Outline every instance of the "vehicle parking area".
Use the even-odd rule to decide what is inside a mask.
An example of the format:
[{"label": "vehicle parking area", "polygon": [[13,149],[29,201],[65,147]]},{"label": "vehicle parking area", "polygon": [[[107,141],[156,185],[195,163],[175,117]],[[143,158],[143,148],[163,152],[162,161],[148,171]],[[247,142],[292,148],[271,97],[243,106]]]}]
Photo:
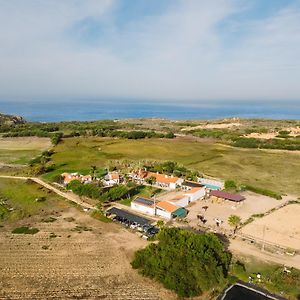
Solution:
[{"label": "vehicle parking area", "polygon": [[153,221],[143,217],[137,215],[127,211],[123,209],[115,208],[117,207],[113,207],[109,209],[108,209],[106,213],[106,215],[114,221],[120,223],[126,227],[141,233],[141,237],[145,239],[152,237],[159,232],[158,228],[151,224]]},{"label": "vehicle parking area", "polygon": [[[246,191],[240,194],[245,197],[244,201],[237,203],[230,201],[214,202],[210,199],[206,199],[201,201],[197,201],[193,203],[188,207],[189,213],[187,216],[187,220],[192,227],[196,227],[199,225],[207,226],[216,229],[219,227],[228,230],[232,229],[228,223],[228,219],[230,215],[236,215],[240,217],[242,222],[244,222],[253,215],[266,213],[266,212],[283,204],[286,200],[278,200],[265,196]],[[219,223],[219,226],[216,224]]]}]

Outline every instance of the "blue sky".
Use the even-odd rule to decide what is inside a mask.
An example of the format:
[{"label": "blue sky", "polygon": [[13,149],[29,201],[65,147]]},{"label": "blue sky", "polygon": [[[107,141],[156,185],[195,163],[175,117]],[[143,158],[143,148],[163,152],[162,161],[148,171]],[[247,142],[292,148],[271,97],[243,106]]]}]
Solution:
[{"label": "blue sky", "polygon": [[191,101],[200,102],[218,100],[256,100],[267,101],[300,100],[300,0],[119,0],[0,0],[0,99],[26,99],[35,98],[48,100],[63,97],[74,97],[100,99],[110,98],[166,101]]}]

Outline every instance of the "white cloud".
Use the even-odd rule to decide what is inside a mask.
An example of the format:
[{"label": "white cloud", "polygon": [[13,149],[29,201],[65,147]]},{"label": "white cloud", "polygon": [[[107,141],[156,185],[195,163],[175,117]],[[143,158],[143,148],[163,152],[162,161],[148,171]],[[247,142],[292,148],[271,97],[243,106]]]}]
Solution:
[{"label": "white cloud", "polygon": [[[237,38],[235,45],[227,45],[219,25],[245,8],[233,0],[197,1],[189,0],[179,1],[162,14],[148,16],[142,19],[129,21],[120,29],[116,24],[116,8],[119,1],[99,0],[54,0],[50,1],[36,0],[0,0],[0,96],[5,97],[23,96],[27,97],[34,96],[46,97],[59,96],[104,97],[108,96],[119,97],[170,99],[296,99],[300,93],[300,86],[297,81],[300,75],[300,8],[296,4],[262,20],[237,21],[236,28],[247,26],[248,32]],[[84,26],[82,30],[76,27],[81,21],[92,20],[99,22],[99,29],[106,31],[93,43],[85,42],[84,35],[89,34]],[[71,29],[75,27],[79,31],[77,36]]]}]

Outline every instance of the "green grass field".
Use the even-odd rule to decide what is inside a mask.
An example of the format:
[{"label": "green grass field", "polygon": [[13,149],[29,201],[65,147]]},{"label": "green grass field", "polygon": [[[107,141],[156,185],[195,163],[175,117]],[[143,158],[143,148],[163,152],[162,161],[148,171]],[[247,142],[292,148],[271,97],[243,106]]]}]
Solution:
[{"label": "green grass field", "polygon": [[191,169],[198,170],[205,174],[224,179],[232,179],[242,184],[247,184],[275,191],[279,193],[289,193],[300,196],[300,152],[275,151],[252,149],[247,149],[235,148],[210,142],[203,142],[178,139],[171,140],[159,139],[133,140],[98,138],[72,138],[63,140],[55,149],[55,152],[50,163],[56,165],[56,169],[45,175],[45,178],[50,180],[56,175],[66,171],[77,171],[88,172],[91,165],[95,165],[100,168],[107,167],[108,161],[119,160],[173,160]]},{"label": "green grass field", "polygon": [[[20,219],[36,215],[50,213],[55,210],[59,210],[60,208],[64,208],[68,205],[65,200],[54,193],[49,191],[46,189],[41,187],[35,183],[18,180],[6,179],[0,178],[0,223],[4,221],[6,222],[20,220]],[[45,197],[45,201],[37,201],[37,199],[42,199],[42,197]]]}]

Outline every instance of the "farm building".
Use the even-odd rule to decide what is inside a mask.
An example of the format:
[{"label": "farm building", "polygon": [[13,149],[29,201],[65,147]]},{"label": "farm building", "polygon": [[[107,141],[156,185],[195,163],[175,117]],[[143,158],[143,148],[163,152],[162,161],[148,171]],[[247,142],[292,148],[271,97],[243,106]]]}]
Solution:
[{"label": "farm building", "polygon": [[173,214],[178,208],[178,207],[171,203],[166,201],[162,201],[158,203],[157,202],[156,209],[156,213],[157,215],[167,219],[172,219],[173,215]]},{"label": "farm building", "polygon": [[184,195],[188,197],[189,198],[189,202],[192,202],[197,200],[202,199],[204,198],[206,194],[206,190],[204,186],[200,187],[195,187],[186,191]]},{"label": "farm building", "polygon": [[131,207],[132,209],[140,212],[145,214],[154,215],[156,214],[155,201],[152,199],[145,198],[141,197],[138,197],[131,202]]},{"label": "farm building", "polygon": [[190,202],[189,197],[187,196],[181,196],[183,195],[176,197],[166,201],[170,202],[169,203],[173,204],[178,207],[186,207]]},{"label": "farm building", "polygon": [[227,200],[235,202],[240,202],[244,200],[246,198],[238,194],[235,194],[222,191],[212,190],[211,190],[209,194],[212,200],[221,201]]},{"label": "farm building", "polygon": [[200,188],[205,187],[204,185],[198,182],[185,180],[186,181],[183,181],[182,185],[181,185],[184,190],[189,190],[193,188]]},{"label": "farm building", "polygon": [[104,177],[105,183],[105,185],[110,186],[115,185],[120,183],[120,177],[118,172],[110,172]]},{"label": "farm building", "polygon": [[154,177],[156,181],[156,185],[160,186],[160,187],[172,189],[176,189],[176,187],[181,185],[183,181],[183,179],[174,176],[170,176],[162,174],[149,172],[147,176],[148,178],[150,177]]},{"label": "farm building", "polygon": [[82,175],[78,173],[63,173],[61,175],[63,179],[63,183],[66,185],[70,183],[71,181],[76,180],[80,181],[82,183],[91,183],[92,181],[92,177],[89,175]]},{"label": "farm building", "polygon": [[199,183],[200,183],[206,186],[207,189],[214,190],[220,190],[224,189],[224,182],[217,180],[210,179],[204,178],[199,178]]}]

